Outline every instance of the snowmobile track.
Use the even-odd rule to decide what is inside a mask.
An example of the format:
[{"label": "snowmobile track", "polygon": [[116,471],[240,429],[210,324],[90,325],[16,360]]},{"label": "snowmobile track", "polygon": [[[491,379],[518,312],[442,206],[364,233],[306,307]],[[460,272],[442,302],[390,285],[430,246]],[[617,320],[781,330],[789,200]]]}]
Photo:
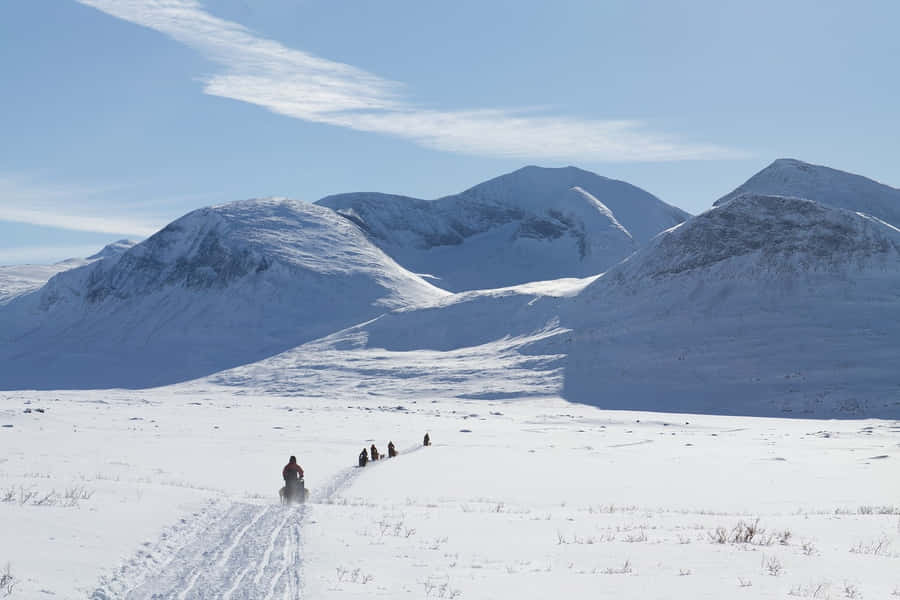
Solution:
[{"label": "snowmobile track", "polygon": [[[171,555],[166,561],[153,560],[152,553],[141,552],[108,581],[93,593],[93,600],[124,598],[131,600],[153,600],[175,598],[182,600],[220,599],[225,600],[271,600],[278,599],[295,600],[302,597],[302,583],[300,575],[303,563],[301,529],[310,503],[330,503],[336,495],[350,486],[358,476],[394,459],[374,461],[364,468],[353,467],[340,471],[323,486],[315,490],[307,504],[286,507],[275,505],[264,506],[246,503],[233,503],[218,517],[211,515],[209,525],[192,534],[186,532],[184,543],[174,548],[160,541],[158,552]],[[400,452],[401,457],[422,447],[417,446]]]}]

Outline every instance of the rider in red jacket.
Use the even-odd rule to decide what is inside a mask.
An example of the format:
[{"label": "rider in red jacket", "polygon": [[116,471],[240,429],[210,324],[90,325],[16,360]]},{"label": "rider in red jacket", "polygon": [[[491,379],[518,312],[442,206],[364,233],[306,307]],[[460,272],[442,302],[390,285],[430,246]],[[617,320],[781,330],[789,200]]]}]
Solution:
[{"label": "rider in red jacket", "polygon": [[283,469],[282,475],[285,481],[285,500],[289,503],[296,501],[303,501],[304,492],[302,483],[304,475],[303,470],[297,462],[295,456],[291,456],[289,462]]},{"label": "rider in red jacket", "polygon": [[288,463],[283,470],[283,477],[285,481],[300,479],[304,477],[304,473],[297,461],[295,456],[291,456]]}]

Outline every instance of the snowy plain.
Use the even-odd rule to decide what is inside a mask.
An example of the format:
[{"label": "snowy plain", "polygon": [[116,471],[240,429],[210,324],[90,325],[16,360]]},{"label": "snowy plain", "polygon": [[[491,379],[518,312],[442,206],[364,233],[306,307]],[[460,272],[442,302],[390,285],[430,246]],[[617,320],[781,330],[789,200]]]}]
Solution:
[{"label": "snowy plain", "polygon": [[[508,400],[467,400],[423,394],[400,402],[370,392],[279,396],[201,381],[145,391],[6,392],[2,394],[0,481],[0,561],[16,579],[13,597],[174,598],[543,598],[559,592],[575,597],[642,598],[846,598],[888,598],[900,588],[900,487],[895,468],[900,455],[900,422],[885,420],[804,420],[605,411],[550,397]],[[312,502],[296,508],[278,505],[279,470],[289,454],[296,454],[305,470]],[[373,443],[383,450],[392,439],[401,456],[354,469],[358,450]],[[739,525],[758,522],[759,531],[748,542]],[[428,430],[434,446],[421,449],[421,436]]]}]

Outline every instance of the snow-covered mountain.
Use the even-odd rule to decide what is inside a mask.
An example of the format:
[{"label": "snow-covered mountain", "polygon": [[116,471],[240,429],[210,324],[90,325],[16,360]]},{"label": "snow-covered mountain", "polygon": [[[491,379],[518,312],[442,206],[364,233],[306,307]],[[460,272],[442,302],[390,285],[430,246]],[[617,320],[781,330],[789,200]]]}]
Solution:
[{"label": "snow-covered mountain", "polygon": [[894,366],[900,323],[900,230],[877,219],[802,199],[747,194],[735,198],[657,237],[652,243],[596,280],[575,300],[566,321],[574,333],[566,347],[566,396],[602,406],[758,414],[789,412],[807,414],[900,414],[900,376]]},{"label": "snow-covered mountain", "polygon": [[119,256],[138,243],[137,241],[126,239],[121,239],[107,245],[98,252],[88,257],[87,260],[95,260],[107,258],[114,258]]},{"label": "snow-covered mountain", "polygon": [[689,215],[634,186],[573,167],[559,168],[527,167],[481,184],[459,194],[432,201],[374,193],[353,193],[326,197],[319,201],[360,226],[372,241],[409,270],[433,276],[440,287],[453,291],[503,287],[531,281],[571,277],[583,277],[600,273],[627,256],[659,232],[685,220]]},{"label": "snow-covered mountain", "polygon": [[130,240],[119,240],[106,246],[98,252],[86,258],[72,258],[49,265],[24,265],[0,266],[0,305],[7,303],[14,297],[37,289],[44,285],[50,278],[58,273],[78,267],[100,259],[118,256],[137,243]]},{"label": "snow-covered mountain", "polygon": [[465,398],[501,398],[561,394],[568,399],[607,408],[759,415],[854,416],[867,415],[900,416],[900,378],[895,367],[900,318],[900,231],[874,218],[796,198],[745,194],[658,235],[650,244],[599,277],[456,294],[416,309],[395,312],[264,361],[215,377],[221,383],[258,386],[268,392],[296,391],[313,382],[329,381],[328,389],[342,389],[375,374],[378,382],[370,392],[403,398],[411,377],[435,395],[447,394]]},{"label": "snow-covered mountain", "polygon": [[[59,274],[40,290],[20,296],[0,308],[0,387],[144,386],[211,374],[215,382],[283,394],[320,394],[324,390],[358,391],[395,398],[431,394],[469,398],[496,398],[555,395],[606,408],[696,412],[827,416],[900,415],[900,381],[895,366],[900,317],[900,229],[866,213],[803,198],[743,193],[648,240],[638,240],[620,213],[584,186],[561,186],[555,197],[534,182],[517,190],[502,178],[454,198],[434,202],[346,197],[352,208],[329,208],[281,199],[240,202],[192,212],[123,254]],[[450,294],[404,268],[374,243],[424,259],[441,250],[448,269],[461,260],[460,278],[481,269],[489,281],[502,275],[501,264],[468,255],[480,238],[521,249],[523,225],[549,206],[568,207],[564,222],[579,224],[554,237],[532,241],[549,252],[560,239],[577,245],[576,231],[592,232],[585,244],[594,251],[603,239],[643,241],[635,252],[601,274]],[[429,234],[460,237],[455,244],[416,249]],[[499,231],[519,232],[520,237],[499,237]],[[546,181],[545,170],[534,171],[539,181]],[[551,179],[570,170],[550,170]]]},{"label": "snow-covered mountain", "polygon": [[900,227],[900,190],[877,182],[865,177],[822,166],[809,164],[795,159],[778,159],[736,189],[719,200],[715,204],[720,204],[747,193],[788,196],[806,198],[831,206],[868,214]]},{"label": "snow-covered mountain", "polygon": [[385,311],[439,298],[447,293],[403,269],[365,238],[356,226],[327,209],[301,202],[274,199],[239,202],[193,211],[117,257],[107,258],[54,276],[42,289],[12,300],[0,313],[0,387],[140,387],[191,378],[254,360],[374,317]]}]

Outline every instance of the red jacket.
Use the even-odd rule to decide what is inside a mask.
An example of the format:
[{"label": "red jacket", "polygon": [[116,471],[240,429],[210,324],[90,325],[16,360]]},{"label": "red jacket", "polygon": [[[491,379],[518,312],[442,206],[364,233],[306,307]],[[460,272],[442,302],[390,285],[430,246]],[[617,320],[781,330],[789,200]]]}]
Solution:
[{"label": "red jacket", "polygon": [[[303,478],[304,474],[303,470],[298,463],[288,463],[283,470],[283,477],[285,480],[299,478]],[[291,475],[294,472],[298,474],[295,476]]]}]

